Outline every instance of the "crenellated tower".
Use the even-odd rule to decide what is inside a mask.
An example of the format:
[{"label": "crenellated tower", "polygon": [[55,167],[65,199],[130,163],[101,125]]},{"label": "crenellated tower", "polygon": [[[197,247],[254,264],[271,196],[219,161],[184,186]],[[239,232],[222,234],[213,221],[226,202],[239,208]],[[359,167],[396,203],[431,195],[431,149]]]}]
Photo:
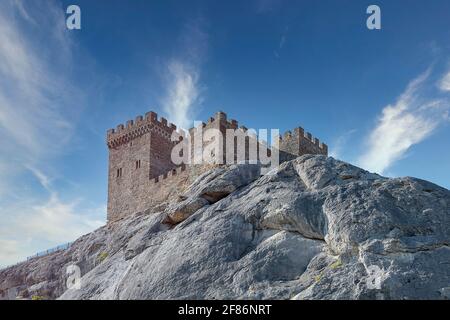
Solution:
[{"label": "crenellated tower", "polygon": [[107,143],[109,150],[108,198],[108,221],[112,217],[123,213],[141,209],[139,203],[146,204],[146,200],[142,198],[148,194],[148,184],[150,180],[177,168],[171,161],[171,151],[174,144],[171,140],[171,133],[176,130],[176,126],[167,122],[165,118],[158,119],[157,113],[149,112],[144,116],[139,116],[134,120],[127,121],[126,125],[121,124],[115,129],[108,130],[107,137]]}]

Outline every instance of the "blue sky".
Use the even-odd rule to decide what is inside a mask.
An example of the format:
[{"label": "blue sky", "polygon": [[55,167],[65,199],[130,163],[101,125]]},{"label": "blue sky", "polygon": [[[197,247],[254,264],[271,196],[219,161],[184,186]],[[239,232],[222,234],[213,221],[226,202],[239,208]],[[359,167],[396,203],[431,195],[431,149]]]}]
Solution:
[{"label": "blue sky", "polygon": [[[2,0],[0,4],[0,200],[0,265],[10,264],[36,252],[74,239],[105,223],[107,187],[107,149],[105,143],[106,130],[151,110],[184,127],[190,126],[193,120],[204,120],[220,109],[250,128],[278,128],[283,132],[300,125],[328,144],[333,156],[388,176],[416,176],[450,188],[450,2],[445,0],[417,1],[364,1],[360,0],[310,1],[257,0],[241,1],[150,1],[138,0],[34,1]],[[71,3],[81,7],[81,30],[67,30],[65,10]],[[382,30],[367,30],[366,7],[376,3],[381,9]]]}]

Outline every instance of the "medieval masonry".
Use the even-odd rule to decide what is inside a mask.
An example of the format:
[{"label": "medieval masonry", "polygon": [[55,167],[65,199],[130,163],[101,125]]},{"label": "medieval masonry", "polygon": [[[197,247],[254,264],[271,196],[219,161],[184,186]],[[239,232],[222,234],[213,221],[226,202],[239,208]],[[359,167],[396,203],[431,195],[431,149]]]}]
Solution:
[{"label": "medieval masonry", "polygon": [[[107,132],[107,145],[109,149],[108,202],[107,210],[109,223],[116,221],[130,214],[141,212],[170,198],[176,196],[202,173],[209,169],[208,165],[175,165],[171,159],[172,148],[178,143],[171,140],[173,133],[177,131],[176,126],[167,122],[165,118],[158,119],[157,113],[149,112],[142,116],[136,117],[135,121],[131,120],[127,121],[125,125],[121,124]],[[279,148],[280,162],[305,154],[328,154],[328,147],[299,127],[279,137]],[[203,132],[210,128],[218,129],[225,135],[226,129],[241,130],[246,130],[245,126],[238,128],[238,122],[234,120],[227,120],[227,114],[219,112],[206,123],[202,123]],[[192,128],[188,131],[193,137],[196,133],[198,128]],[[181,129],[179,134],[184,135]]]}]

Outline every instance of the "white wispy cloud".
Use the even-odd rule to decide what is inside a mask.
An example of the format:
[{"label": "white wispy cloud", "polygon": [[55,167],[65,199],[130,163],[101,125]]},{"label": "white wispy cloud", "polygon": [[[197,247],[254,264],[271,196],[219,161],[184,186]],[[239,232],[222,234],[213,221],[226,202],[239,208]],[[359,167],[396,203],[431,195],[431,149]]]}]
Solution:
[{"label": "white wispy cloud", "polygon": [[20,207],[16,207],[19,211],[5,224],[0,227],[0,268],[23,260],[39,251],[45,250],[57,245],[73,241],[83,235],[105,224],[103,219],[106,208],[101,207],[81,215],[79,210],[77,201],[69,202],[62,201],[56,194],[52,194],[48,200],[43,203],[34,206]]},{"label": "white wispy cloud", "polygon": [[27,11],[24,6],[24,2],[21,0],[12,0],[11,3],[17,10],[23,18],[34,25],[38,24],[37,23]]},{"label": "white wispy cloud", "polygon": [[442,122],[449,107],[449,103],[448,99],[434,95],[430,96],[426,89],[431,72],[431,68],[412,81],[394,104],[386,106],[382,111],[375,127],[371,132],[368,138],[366,151],[358,160],[359,165],[369,170],[380,173],[384,172],[396,162],[404,157],[406,153],[412,146],[421,142],[431,135]]},{"label": "white wispy cloud", "polygon": [[280,58],[280,53],[285,45],[287,38],[289,30],[289,26],[286,26],[280,38],[277,49],[275,49],[274,54],[276,58]]},{"label": "white wispy cloud", "polygon": [[50,192],[51,190],[51,179],[40,170],[31,166],[26,166],[29,171],[36,177],[43,188]]},{"label": "white wispy cloud", "polygon": [[29,212],[19,215],[16,220],[16,228],[29,237],[33,238],[42,237],[49,241],[56,243],[63,243],[75,240],[78,237],[104,225],[104,221],[100,219],[96,219],[89,215],[81,215],[78,209],[79,201],[65,202],[61,201],[56,193],[52,193],[49,199],[44,203],[31,207]]},{"label": "white wispy cloud", "polygon": [[356,129],[352,129],[337,137],[334,142],[331,146],[330,153],[329,151],[330,156],[335,157],[333,158],[341,159],[343,155],[343,153],[346,148],[346,146],[350,139],[357,131]]},{"label": "white wispy cloud", "polygon": [[192,67],[179,61],[171,61],[168,65],[168,79],[167,92],[163,102],[163,106],[164,110],[168,115],[169,120],[175,123],[179,126],[186,129],[190,128],[192,120],[193,109],[199,101],[200,92],[199,85],[199,71],[194,67]]},{"label": "white wispy cloud", "polygon": [[190,22],[185,25],[180,37],[178,52],[181,53],[167,61],[166,68],[164,71],[165,94],[162,100],[163,109],[170,121],[185,129],[189,129],[192,125],[193,120],[201,105],[202,101],[202,94],[205,88],[200,81],[202,64],[207,50],[207,34],[203,31],[204,27],[204,22],[201,18]]},{"label": "white wispy cloud", "polygon": [[81,199],[66,201],[61,200],[56,190],[52,185],[52,179],[39,170],[30,167],[29,170],[48,193],[48,198],[40,199],[24,199],[23,202],[16,202],[15,204],[1,209],[5,210],[8,216],[3,216],[3,222],[0,228],[0,244],[0,267],[20,261],[33,254],[37,251],[44,250],[43,246],[48,244],[52,246],[72,241],[85,234],[105,224],[106,207],[104,206],[87,210],[81,207]]},{"label": "white wispy cloud", "polygon": [[[84,233],[99,226],[101,214],[86,215],[80,214],[80,199],[62,201],[52,183],[54,179],[46,173],[45,168],[52,167],[52,161],[65,152],[74,132],[77,116],[81,113],[82,97],[77,84],[69,75],[73,62],[71,53],[74,44],[69,33],[65,27],[65,13],[60,3],[56,1],[36,1],[2,0],[0,4],[0,137],[0,147],[3,151],[0,155],[0,218],[2,222],[0,229],[0,266],[22,259],[44,244],[55,244],[72,240]],[[35,177],[45,192],[34,192],[29,182],[19,179],[25,177],[30,173]]]},{"label": "white wispy cloud", "polygon": [[0,251],[0,262],[3,264],[0,264],[0,268],[16,262],[17,261],[17,257],[21,255],[21,253],[23,250],[20,242],[16,240],[6,239],[1,239],[0,237],[0,248],[2,248]]},{"label": "white wispy cloud", "polygon": [[445,75],[444,75],[440,81],[439,86],[440,90],[444,91],[445,92],[450,92],[450,71]]},{"label": "white wispy cloud", "polygon": [[[42,30],[36,35],[30,34],[26,29],[32,19],[21,1],[5,0],[0,6],[0,132],[9,138],[10,144],[8,148],[17,149],[16,154],[31,159],[56,152],[69,140],[73,126],[67,115],[71,110],[74,88],[62,75],[69,62],[60,58],[54,59],[53,55],[63,57],[60,53],[70,51],[71,42],[68,37],[62,37],[60,32],[53,30],[64,27],[60,24],[64,19],[63,11],[58,16],[53,2],[46,2],[41,4],[41,10],[47,11],[46,19],[55,21],[50,31]],[[45,36],[48,44],[43,48],[36,42],[39,36]],[[20,17],[25,17],[24,21],[17,18],[17,11]],[[48,51],[54,52],[49,55]]]}]

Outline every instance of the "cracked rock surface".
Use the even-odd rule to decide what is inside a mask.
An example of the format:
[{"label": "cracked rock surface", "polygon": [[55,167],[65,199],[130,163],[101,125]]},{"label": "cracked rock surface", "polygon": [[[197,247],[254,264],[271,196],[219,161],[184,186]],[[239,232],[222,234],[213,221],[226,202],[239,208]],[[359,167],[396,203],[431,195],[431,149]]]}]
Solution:
[{"label": "cracked rock surface", "polygon": [[[242,165],[216,168],[199,177],[176,202],[153,208],[97,230],[77,240],[70,249],[33,260],[0,272],[0,296],[6,297],[38,295],[63,299],[450,299],[450,191],[429,182],[409,177],[390,179],[368,172],[344,162],[318,155],[306,155],[287,162],[261,177],[256,165]],[[82,271],[81,288],[65,290],[65,267],[70,264],[78,264]]]}]

